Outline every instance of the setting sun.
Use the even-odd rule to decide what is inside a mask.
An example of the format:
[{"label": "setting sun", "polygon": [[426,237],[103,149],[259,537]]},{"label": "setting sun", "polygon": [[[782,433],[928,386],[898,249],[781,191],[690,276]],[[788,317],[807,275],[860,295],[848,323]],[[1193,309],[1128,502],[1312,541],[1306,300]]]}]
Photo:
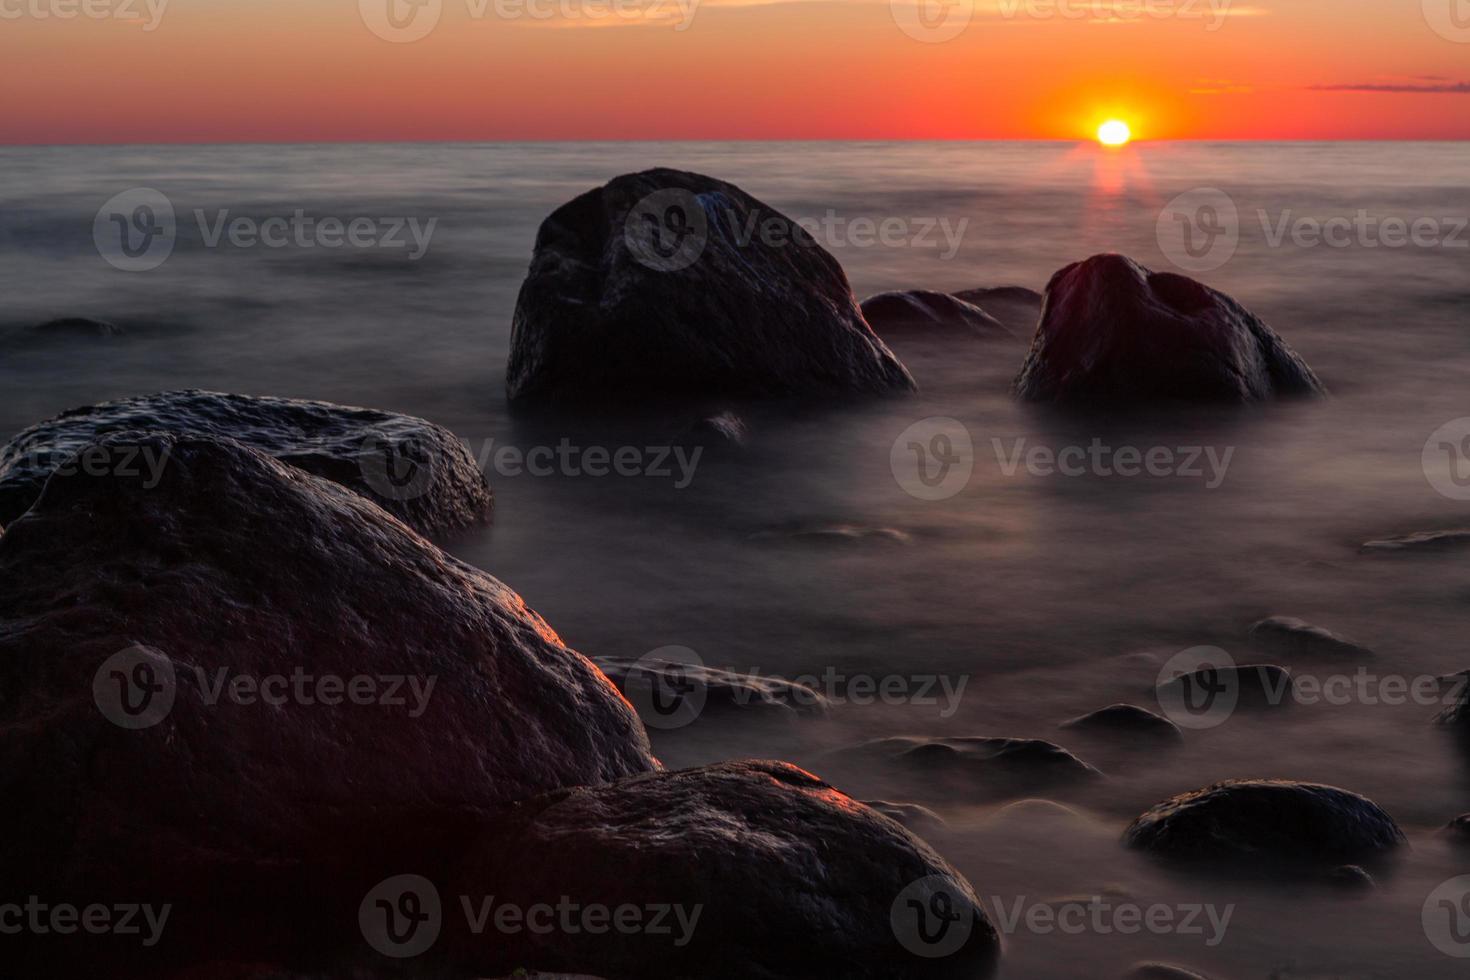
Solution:
[{"label": "setting sun", "polygon": [[1130,128],[1125,122],[1115,119],[1104,122],[1098,129],[1097,136],[1099,142],[1106,146],[1116,147],[1124,145],[1130,141],[1132,135]]}]

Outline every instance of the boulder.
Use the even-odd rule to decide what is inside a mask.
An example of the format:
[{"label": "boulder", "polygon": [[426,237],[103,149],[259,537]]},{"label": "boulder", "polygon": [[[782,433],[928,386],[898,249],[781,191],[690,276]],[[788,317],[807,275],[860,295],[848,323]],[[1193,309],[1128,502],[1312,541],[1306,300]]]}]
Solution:
[{"label": "boulder", "polygon": [[1041,294],[1032,289],[1018,286],[1003,286],[957,291],[953,295],[957,298],[980,308],[1001,322],[1015,336],[1029,338],[1035,333],[1043,303]]},{"label": "boulder", "polygon": [[926,290],[911,290],[881,293],[864,300],[861,305],[862,314],[879,336],[891,342],[907,337],[957,337],[973,339],[1014,339],[1003,324],[984,310],[952,295]]},{"label": "boulder", "polygon": [[556,209],[539,228],[529,272],[516,301],[506,386],[513,405],[597,402],[635,406],[658,400],[699,402],[714,398],[787,397],[813,399],[906,392],[916,387],[908,372],[865,322],[840,264],[794,221],[731,184],[694,173],[659,169],[620,176]]},{"label": "boulder", "polygon": [[[153,896],[173,904],[169,940],[151,952],[271,961],[280,944],[320,942],[326,933],[302,928],[378,868],[428,867],[493,813],[514,801],[570,785],[602,783],[657,768],[642,725],[611,683],[504,584],[444,553],[361,495],[229,440],[156,433],[110,436],[101,443],[101,470],[62,468],[48,481],[38,501],[0,536],[0,780],[7,803],[0,818],[0,902],[17,886],[35,894],[137,902]],[[120,462],[143,451],[168,459],[157,480],[122,473]],[[37,951],[38,963],[85,953],[84,941]]]},{"label": "boulder", "polygon": [[1462,550],[1470,546],[1470,528],[1422,532],[1365,542],[1359,549],[1364,553],[1389,554],[1400,553],[1442,553]]},{"label": "boulder", "polygon": [[[567,900],[578,907],[670,907],[667,935],[645,930],[610,930],[604,934],[558,929],[542,935],[464,930],[451,939],[454,960],[491,975],[517,965],[545,971],[592,973],[613,978],[737,980],[943,978],[975,980],[992,975],[1001,949],[998,935],[965,879],[910,832],[798,768],[777,762],[738,762],[627,779],[609,786],[572,789],[524,803],[480,846],[470,847],[451,895],[494,896],[496,903],[524,907]],[[915,922],[935,909],[952,919],[946,924],[925,920],[936,946],[925,948]]]},{"label": "boulder", "polygon": [[1321,627],[1293,617],[1274,616],[1259,621],[1251,626],[1248,636],[1250,641],[1257,649],[1278,657],[1288,663],[1298,660],[1312,660],[1342,663],[1359,663],[1373,660],[1375,656],[1372,650]]},{"label": "boulder", "polygon": [[[30,506],[53,471],[83,448],[109,433],[163,431],[191,437],[229,438],[313,474],[355,490],[423,534],[442,531],[488,520],[493,497],[484,477],[462,442],[444,428],[411,416],[319,402],[182,389],[73,409],[22,431],[0,450],[0,526],[11,522]],[[140,459],[135,463],[145,468],[153,461]]]},{"label": "boulder", "polygon": [[1230,780],[1164,800],[1136,819],[1125,831],[1125,843],[1165,858],[1191,862],[1247,863],[1277,866],[1309,865],[1327,868],[1384,853],[1406,843],[1405,836],[1389,815],[1365,797],[1331,786],[1278,780]]},{"label": "boulder", "polygon": [[1048,285],[1041,320],[1032,346],[1014,386],[1018,396],[1032,401],[1117,404],[1177,401],[1249,403],[1284,396],[1324,394],[1326,390],[1304,361],[1268,326],[1233,299],[1190,278],[1172,273],[1155,273],[1122,256],[1105,253],[1071,265],[1055,274]]},{"label": "boulder", "polygon": [[1098,778],[1102,773],[1062,747],[1044,740],[996,737],[890,737],[873,740],[838,750],[833,757],[838,763],[860,764],[866,769],[876,763],[914,783],[916,790],[932,790],[936,780],[946,780],[982,795],[1004,797],[1028,794],[1039,788]]},{"label": "boulder", "polygon": [[1062,723],[1061,728],[1107,736],[1136,736],[1177,740],[1183,738],[1179,728],[1171,721],[1149,710],[1129,704],[1117,703]]}]

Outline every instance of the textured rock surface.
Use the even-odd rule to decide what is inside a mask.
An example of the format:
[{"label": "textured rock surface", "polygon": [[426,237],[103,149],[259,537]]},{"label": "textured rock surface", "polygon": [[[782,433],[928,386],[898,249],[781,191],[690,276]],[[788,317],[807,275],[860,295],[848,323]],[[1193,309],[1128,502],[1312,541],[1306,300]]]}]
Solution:
[{"label": "textured rock surface", "polygon": [[[743,762],[628,779],[610,786],[572,790],[525,803],[483,848],[472,849],[454,893],[495,894],[498,901],[526,906],[567,897],[584,905],[662,904],[701,910],[684,946],[676,945],[677,936],[640,933],[457,936],[455,959],[491,972],[516,964],[535,969],[595,973],[615,980],[701,977],[717,980],[950,978],[974,980],[991,975],[1001,943],[967,883],[925,844],[898,825],[795,767],[775,762]],[[949,908],[967,911],[964,942],[948,955],[927,959],[905,947],[903,923],[894,926],[895,907],[907,915],[902,898],[924,879],[941,880],[952,897]]]},{"label": "textured rock surface", "polygon": [[417,530],[427,533],[476,523],[489,518],[493,498],[484,477],[461,442],[443,428],[415,417],[321,402],[186,390],[148,395],[74,409],[22,431],[0,450],[0,526],[13,521],[36,499],[48,475],[80,449],[108,433],[166,431],[182,435],[232,439],[302,469],[357,491]]},{"label": "textured rock surface", "polygon": [[865,322],[839,262],[790,219],[727,182],[688,172],[659,169],[619,177],[561,206],[542,223],[515,312],[507,374],[508,395],[514,403],[605,402],[635,406],[660,398],[701,401],[722,396],[814,398],[910,391],[915,386],[907,371]]},{"label": "textured rock surface", "polygon": [[1056,273],[1048,285],[1041,320],[1030,352],[1015,383],[1016,394],[1028,400],[1060,402],[1135,403],[1165,401],[1256,402],[1280,396],[1320,394],[1326,391],[1308,366],[1273,330],[1232,298],[1184,276],[1147,270],[1126,257],[1105,253],[1071,265]]},{"label": "textured rock surface", "polygon": [[1035,290],[1019,286],[1003,286],[958,291],[952,295],[978,307],[1004,324],[1013,335],[1029,339],[1036,331],[1043,302],[1043,296]]},{"label": "textured rock surface", "polygon": [[1407,842],[1391,817],[1365,797],[1337,788],[1316,784],[1269,780],[1229,780],[1161,802],[1135,820],[1124,834],[1127,844],[1171,859],[1214,862],[1259,862],[1269,865],[1311,864],[1332,866],[1389,851]]},{"label": "textured rock surface", "polygon": [[[0,786],[7,800],[0,819],[0,888],[97,900],[173,902],[168,955],[189,955],[192,941],[216,958],[271,956],[273,944],[321,941],[321,932],[303,928],[380,868],[423,867],[437,850],[497,807],[563,786],[608,781],[655,768],[642,726],[609,681],[498,580],[445,554],[360,495],[231,442],[158,434],[110,437],[101,445],[112,463],[143,449],[167,454],[158,484],[117,471],[57,473],[34,506],[0,536]],[[43,951],[41,963],[85,948],[73,942]]]},{"label": "textured rock surface", "polygon": [[910,290],[881,293],[864,300],[861,305],[863,316],[879,336],[892,341],[908,336],[925,336],[936,337],[955,336],[976,339],[1013,339],[1009,330],[997,319],[979,307],[949,294],[925,290]]},{"label": "textured rock surface", "polygon": [[1333,632],[1294,617],[1273,616],[1253,624],[1249,631],[1250,642],[1257,648],[1289,662],[1296,660],[1317,660],[1353,663],[1374,660],[1373,651]]},{"label": "textured rock surface", "polygon": [[1176,740],[1182,737],[1180,730],[1173,722],[1144,708],[1128,704],[1114,704],[1063,723],[1062,728],[1103,735],[1118,736],[1146,736]]}]

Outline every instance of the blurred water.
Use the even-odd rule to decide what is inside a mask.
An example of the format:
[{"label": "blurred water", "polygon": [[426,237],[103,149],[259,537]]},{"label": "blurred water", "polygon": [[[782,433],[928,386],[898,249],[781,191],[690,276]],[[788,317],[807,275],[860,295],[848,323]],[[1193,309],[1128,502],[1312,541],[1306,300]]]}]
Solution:
[{"label": "blurred water", "polygon": [[[709,664],[766,672],[968,677],[952,715],[928,705],[844,705],[827,720],[774,728],[714,716],[656,739],[671,766],[756,754],[780,756],[832,775],[856,795],[920,799],[950,820],[934,841],[986,895],[1035,902],[1115,888],[1141,902],[1236,902],[1228,936],[1216,947],[1193,935],[1012,935],[1006,977],[1111,977],[1136,958],[1174,959],[1222,977],[1451,977],[1464,970],[1429,944],[1419,918],[1428,891],[1470,864],[1435,838],[1434,829],[1470,806],[1470,763],[1429,725],[1433,707],[1306,704],[1266,716],[1239,715],[1169,751],[1125,752],[1056,729],[1060,721],[1118,700],[1144,704],[1161,662],[1181,648],[1213,643],[1249,660],[1244,628],[1265,614],[1294,614],[1350,635],[1379,651],[1378,672],[1411,676],[1469,668],[1470,574],[1462,558],[1371,559],[1356,551],[1370,537],[1467,523],[1467,504],[1435,492],[1420,464],[1431,431],[1470,412],[1470,234],[1439,247],[1271,247],[1258,217],[1464,217],[1470,196],[1470,149],[1462,144],[1142,145],[1118,154],[1063,144],[615,144],[0,149],[0,436],[77,404],[182,386],[333,400],[408,412],[448,425],[473,445],[657,444],[669,433],[508,417],[502,378],[514,301],[539,220],[564,200],[619,173],[664,164],[720,175],[796,217],[965,223],[960,248],[832,242],[859,296],[890,288],[1043,287],[1056,268],[1097,251],[1122,251],[1157,269],[1172,268],[1155,235],[1160,207],[1199,186],[1225,191],[1241,212],[1241,244],[1231,261],[1200,276],[1264,315],[1322,375],[1336,397],[1317,403],[1157,417],[1068,417],[1015,404],[1006,393],[1025,346],[894,345],[922,386],[918,397],[841,410],[752,414],[753,449],[737,459],[704,459],[687,489],[664,479],[492,475],[497,523],[444,544],[517,588],[578,649],[630,658],[673,643],[693,648]],[[1125,822],[1160,797],[1229,776],[1277,776],[1330,782],[1371,795],[1402,823],[1416,844],[1365,898],[1311,886],[1271,888],[1165,874],[1117,845]],[[904,786],[824,758],[827,750],[881,734],[1006,735],[1056,739],[1107,772],[1102,784],[1066,797],[1083,815],[1072,824],[1006,820],[961,788]],[[411,262],[403,250],[205,247],[192,212],[218,214],[435,219],[427,254]],[[1006,475],[990,440],[1012,445],[1208,446],[1233,453],[1225,480]],[[92,221],[103,201],[137,186],[162,191],[179,215],[179,240],[167,261],[150,272],[119,272],[95,250]],[[975,476],[948,500],[916,500],[893,478],[889,449],[907,426],[931,416],[954,417],[973,434]],[[823,546],[762,533],[828,522],[896,529],[908,537]],[[30,327],[57,316],[97,316],[126,326],[122,337],[39,341]]]}]

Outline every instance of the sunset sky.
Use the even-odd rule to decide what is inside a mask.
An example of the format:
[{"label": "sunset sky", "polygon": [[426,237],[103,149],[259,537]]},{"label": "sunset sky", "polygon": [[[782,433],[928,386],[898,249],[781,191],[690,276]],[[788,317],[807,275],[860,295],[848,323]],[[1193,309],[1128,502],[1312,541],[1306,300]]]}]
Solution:
[{"label": "sunset sky", "polygon": [[692,138],[761,139],[898,138],[1080,138],[1109,116],[1127,120],[1140,139],[1470,139],[1470,0],[974,0],[922,0],[810,2],[743,0],[165,0],[1,0],[0,141],[8,143]]}]

